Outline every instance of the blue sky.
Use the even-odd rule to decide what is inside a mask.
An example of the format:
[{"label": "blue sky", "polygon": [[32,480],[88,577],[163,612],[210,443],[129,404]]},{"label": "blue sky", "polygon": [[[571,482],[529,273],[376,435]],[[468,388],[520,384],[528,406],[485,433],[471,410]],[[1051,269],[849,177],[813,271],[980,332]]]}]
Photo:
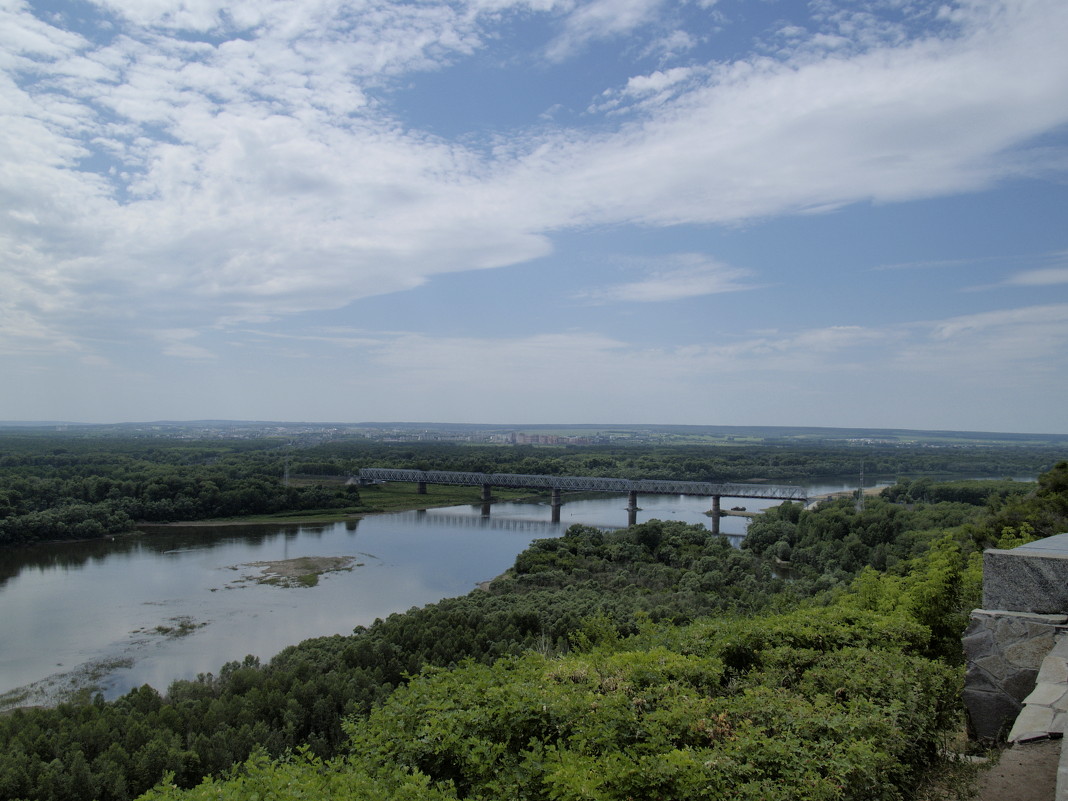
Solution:
[{"label": "blue sky", "polygon": [[849,426],[1068,433],[1068,4],[1061,0],[694,0],[426,0],[404,3],[381,0],[95,0],[83,2],[0,2],[0,419],[98,422],[217,418],[321,421],[583,422]]}]

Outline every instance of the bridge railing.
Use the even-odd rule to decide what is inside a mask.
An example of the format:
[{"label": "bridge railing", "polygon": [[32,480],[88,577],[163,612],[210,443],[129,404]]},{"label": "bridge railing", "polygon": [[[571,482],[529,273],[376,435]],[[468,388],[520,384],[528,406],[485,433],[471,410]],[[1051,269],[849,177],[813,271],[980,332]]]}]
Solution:
[{"label": "bridge railing", "polygon": [[390,468],[365,468],[360,470],[360,479],[370,481],[388,481],[473,486],[484,485],[515,488],[555,489],[563,491],[612,492],[636,492],[642,494],[662,494],[751,498],[765,498],[785,500],[807,500],[807,491],[800,487],[790,486],[700,482],[665,480],[636,480],[616,478],[469,472],[457,471],[430,471]]}]

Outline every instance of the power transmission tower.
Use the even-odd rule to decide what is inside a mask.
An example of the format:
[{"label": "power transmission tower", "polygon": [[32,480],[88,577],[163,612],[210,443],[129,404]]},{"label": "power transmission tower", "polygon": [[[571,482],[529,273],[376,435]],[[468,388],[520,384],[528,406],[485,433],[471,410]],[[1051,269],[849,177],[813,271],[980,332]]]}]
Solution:
[{"label": "power transmission tower", "polygon": [[856,510],[858,513],[863,512],[865,504],[864,477],[864,460],[862,456],[860,471],[860,484],[857,495]]}]

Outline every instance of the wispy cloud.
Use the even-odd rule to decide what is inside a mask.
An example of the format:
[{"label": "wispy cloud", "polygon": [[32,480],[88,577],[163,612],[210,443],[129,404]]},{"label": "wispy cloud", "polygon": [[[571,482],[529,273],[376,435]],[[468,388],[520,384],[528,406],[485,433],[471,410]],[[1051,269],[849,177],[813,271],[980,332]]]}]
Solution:
[{"label": "wispy cloud", "polygon": [[[1009,255],[995,255],[969,258],[910,262],[875,266],[872,271],[899,270],[945,270],[981,266],[987,268],[998,267],[1005,271],[1016,269],[1004,279],[990,283],[965,287],[965,291],[976,292],[1007,287],[1029,287],[1054,285],[1068,282],[1068,251],[1053,251],[1045,253],[1028,253]],[[1042,265],[1024,269],[1020,269],[1029,265]]]},{"label": "wispy cloud", "polygon": [[665,103],[680,94],[704,71],[689,67],[677,67],[665,70],[658,70],[650,74],[631,77],[622,89],[606,89],[593,105],[586,110],[590,113],[617,113],[621,111],[631,112],[637,109],[648,110]]},{"label": "wispy cloud", "polygon": [[1019,393],[1028,392],[1036,376],[1064,375],[1068,369],[1068,303],[1006,309],[960,316],[923,326],[910,344],[898,353],[897,364],[907,370],[954,377],[968,385],[987,384],[992,375],[1002,381],[1011,375],[1011,383]]},{"label": "wispy cloud", "polygon": [[564,18],[564,29],[549,46],[547,54],[551,60],[562,61],[592,40],[611,38],[627,32],[653,19],[664,0],[588,0],[577,4]]},{"label": "wispy cloud", "polygon": [[181,359],[199,361],[216,359],[217,355],[208,349],[191,341],[200,336],[200,332],[192,329],[161,329],[149,332],[161,345],[161,350],[164,355]]},{"label": "wispy cloud", "polygon": [[693,297],[752,289],[759,286],[749,281],[753,276],[751,271],[721,263],[702,254],[675,254],[664,259],[668,266],[652,269],[640,280],[603,288],[587,292],[580,296],[598,302],[629,302],[652,303],[671,301]]},{"label": "wispy cloud", "polygon": [[1068,267],[1057,267],[1025,271],[1009,277],[1005,282],[1006,285],[1035,287],[1036,286],[1049,286],[1061,284],[1068,284]]}]

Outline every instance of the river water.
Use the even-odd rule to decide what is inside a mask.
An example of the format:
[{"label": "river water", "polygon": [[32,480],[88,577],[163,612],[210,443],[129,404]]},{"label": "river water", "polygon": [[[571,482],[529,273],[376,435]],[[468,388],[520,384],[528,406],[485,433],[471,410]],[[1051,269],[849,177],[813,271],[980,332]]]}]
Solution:
[{"label": "river water", "polygon": [[[506,570],[533,539],[558,536],[575,522],[615,529],[628,525],[625,496],[565,496],[560,523],[551,523],[548,503],[496,503],[487,517],[478,505],[379,515],[328,525],[208,526],[151,529],[149,533],[94,542],[53,544],[0,552],[0,707],[51,702],[78,686],[95,686],[110,699],[146,682],[164,692],[173,680],[217,671],[223,663],[253,654],[265,661],[286,646],[314,636],[349,632],[380,617],[465,593]],[[304,557],[349,557],[348,568],[322,574],[315,586],[287,586],[262,583],[265,564]],[[708,498],[676,496],[639,496],[638,522],[656,518],[708,525]],[[739,542],[744,535],[745,517],[722,517],[720,532]],[[756,511],[777,501],[723,499],[724,509],[737,505]],[[850,487],[844,482],[809,487],[811,498]]]}]

